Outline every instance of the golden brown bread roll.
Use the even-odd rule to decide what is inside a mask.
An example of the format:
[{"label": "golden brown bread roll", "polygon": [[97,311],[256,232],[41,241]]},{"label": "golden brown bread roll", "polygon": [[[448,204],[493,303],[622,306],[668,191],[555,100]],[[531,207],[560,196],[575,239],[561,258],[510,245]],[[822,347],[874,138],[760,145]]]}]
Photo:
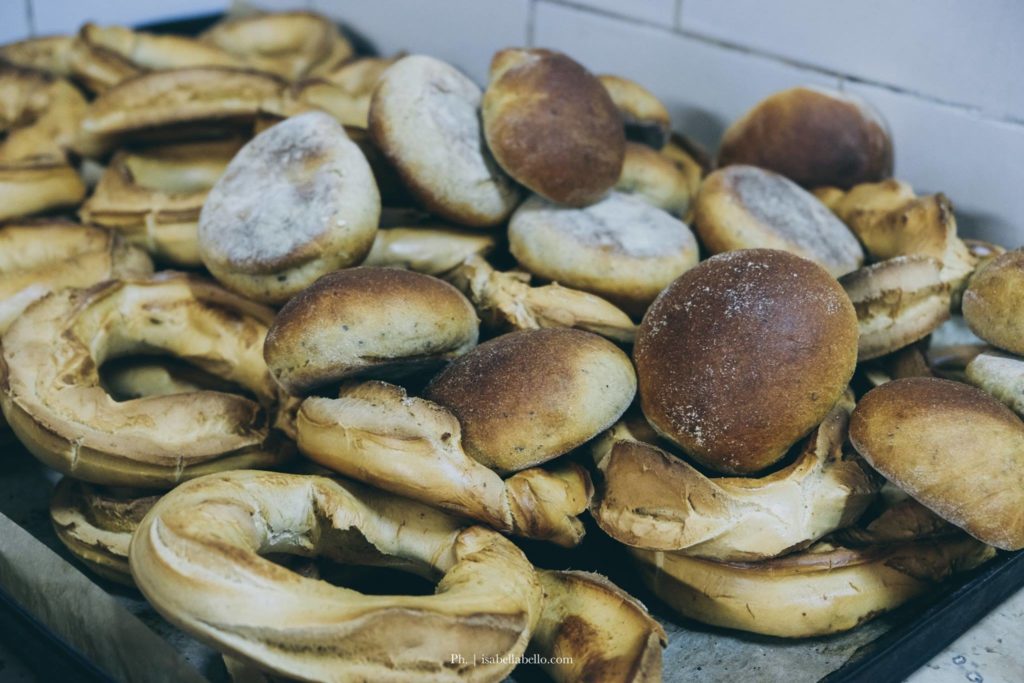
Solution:
[{"label": "golden brown bread roll", "polygon": [[986,543],[1008,551],[1024,548],[1024,421],[987,393],[968,385],[935,378],[909,378],[887,383],[865,394],[851,418],[850,437],[854,446],[876,470],[931,510]]},{"label": "golden brown bread roll", "polygon": [[[271,466],[288,458],[294,451],[274,428],[280,396],[260,354],[272,311],[235,296],[207,282],[179,274],[166,274],[146,280],[109,280],[86,290],[66,290],[51,294],[29,307],[4,334],[0,368],[0,405],[9,424],[27,449],[51,468],[83,480],[104,485],[168,488],[183,480],[214,471],[250,466]],[[213,390],[116,402],[101,385],[98,368],[109,356],[156,352],[172,354],[244,388],[257,399]]]},{"label": "golden brown bread roll", "polygon": [[853,408],[852,394],[844,397],[810,436],[792,464],[761,478],[707,477],[680,458],[640,439],[639,431],[628,419],[619,423],[593,444],[592,455],[601,474],[591,512],[601,529],[625,545],[653,550],[677,551],[682,554],[720,561],[757,561],[782,555],[805,547],[832,532],[855,522],[873,499],[878,486],[870,469],[855,455],[844,454],[848,417]]},{"label": "golden brown bread roll", "polygon": [[[131,543],[130,564],[134,580],[146,598],[164,617],[193,636],[231,656],[242,657],[270,673],[307,680],[359,680],[439,683],[499,680],[509,673],[526,647],[542,610],[542,592],[533,566],[516,546],[493,530],[465,524],[432,508],[354,484],[320,477],[237,470],[186,483],[167,494],[148,512]],[[270,550],[292,554],[319,555],[339,563],[396,567],[438,582],[435,593],[427,595],[369,595],[297,574],[263,557]]]},{"label": "golden brown bread roll", "polygon": [[467,230],[441,225],[423,225],[425,226],[381,228],[377,231],[372,249],[361,266],[397,267],[435,276],[441,276],[451,271],[468,259],[475,257],[480,258],[493,251],[497,244],[497,237],[493,234]]},{"label": "golden brown bread roll", "polygon": [[1012,409],[1019,415],[1024,416],[1024,359],[1006,354],[991,351],[981,353],[974,357],[966,367],[966,377],[969,382],[985,391]]},{"label": "golden brown bread roll", "polygon": [[694,195],[692,180],[675,160],[645,145],[628,142],[620,176],[615,186],[617,192],[632,194],[682,219],[688,214]]},{"label": "golden brown bread roll", "polygon": [[767,170],[748,165],[732,165],[712,173],[702,182],[695,206],[695,227],[702,243],[712,254],[741,249],[762,248],[781,249],[818,263],[836,278],[857,269],[864,262],[864,253],[856,238],[840,220],[811,194],[785,177]]},{"label": "golden brown bread roll", "polygon": [[71,76],[71,70],[69,62],[70,49],[75,39],[73,35],[52,35],[26,39],[21,41],[0,45],[0,60],[24,68],[43,72],[52,75],[67,78]]},{"label": "golden brown bread roll", "polygon": [[627,139],[644,144],[657,150],[662,149],[668,142],[671,135],[671,122],[669,112],[663,103],[646,88],[632,80],[613,75],[599,75],[598,79],[608,92],[623,120]]},{"label": "golden brown bread roll", "polygon": [[537,194],[559,204],[580,207],[596,202],[615,184],[620,175],[625,149],[625,137],[622,119],[608,92],[598,79],[578,63],[562,53],[543,49],[506,49],[496,53],[491,63],[489,84],[483,98],[482,117],[487,144],[498,163],[511,177]]},{"label": "golden brown bread roll", "polygon": [[454,67],[432,57],[413,55],[399,60],[382,75],[372,98],[369,116],[369,130],[377,146],[395,168],[410,191],[430,212],[460,224],[475,227],[491,227],[503,223],[520,200],[520,190],[495,162],[483,141],[480,117],[481,89]]},{"label": "golden brown bread roll", "polygon": [[451,410],[462,426],[464,449],[471,458],[501,473],[518,471],[550,460],[582,444],[614,423],[630,404],[635,393],[636,377],[628,357],[610,342],[594,334],[564,327],[509,333],[486,342],[446,367],[426,388],[425,397]]},{"label": "golden brown bread roll", "polygon": [[77,171],[64,160],[42,158],[37,160],[28,160],[10,164],[0,163],[0,221],[74,207],[85,197],[86,189]]},{"label": "golden brown bread roll", "polygon": [[950,284],[942,280],[942,264],[935,259],[927,256],[903,256],[872,264],[843,276],[840,281],[854,305],[858,318],[860,330],[858,360],[862,362],[891,353],[927,336],[950,317]]},{"label": "golden brown bread roll", "polygon": [[367,129],[372,95],[383,73],[405,55],[397,55],[389,58],[373,57],[360,57],[343,63],[334,68],[325,70],[319,73],[319,78],[330,83],[338,88],[340,93],[339,105],[333,113],[345,125]]},{"label": "golden brown bread roll", "polygon": [[962,305],[964,317],[973,332],[986,341],[998,347],[1018,355],[1024,355],[1024,250],[1018,249],[1006,253],[988,262],[971,277],[968,288],[963,294]]},{"label": "golden brown bread roll", "polygon": [[877,110],[858,96],[825,88],[804,86],[778,92],[764,99],[730,125],[723,135],[718,157],[719,166],[747,164],[773,170],[808,188],[828,185],[846,189],[860,183],[877,181],[891,176],[893,163],[893,145],[887,125]]},{"label": "golden brown bread roll", "polygon": [[667,287],[643,317],[634,350],[642,409],[652,427],[703,465],[727,474],[749,474],[768,468],[824,418],[846,388],[856,365],[858,332],[856,313],[841,286],[820,266],[784,251],[744,250],[718,255],[699,264]]},{"label": "golden brown bread roll", "polygon": [[211,273],[229,289],[260,302],[281,304],[325,274],[360,263],[370,251],[380,215],[380,199],[373,175],[363,154],[334,119],[322,112],[309,112],[288,119],[259,134],[236,154],[207,196],[199,216],[198,239],[200,257]]},{"label": "golden brown bread roll", "polygon": [[697,241],[686,224],[640,199],[613,191],[600,202],[581,209],[558,206],[538,196],[531,197],[515,211],[509,225],[509,248],[523,269],[541,278],[597,295],[615,304],[630,314],[639,318],[663,288],[698,262]]},{"label": "golden brown bread roll", "polygon": [[277,381],[292,394],[300,394],[314,387],[356,375],[396,376],[435,366],[466,353],[476,345],[478,337],[476,313],[469,301],[449,283],[426,275],[397,269],[360,267],[335,272],[325,276],[288,302],[278,313],[268,334],[264,354],[268,365]]}]

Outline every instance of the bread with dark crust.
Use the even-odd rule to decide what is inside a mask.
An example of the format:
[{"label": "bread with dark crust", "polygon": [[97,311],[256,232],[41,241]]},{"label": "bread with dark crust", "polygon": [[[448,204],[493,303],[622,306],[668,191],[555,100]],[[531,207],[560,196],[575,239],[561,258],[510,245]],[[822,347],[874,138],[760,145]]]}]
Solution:
[{"label": "bread with dark crust", "polygon": [[893,146],[886,122],[873,107],[855,95],[817,87],[796,87],[773,94],[756,105],[726,130],[719,153],[719,165],[748,164],[775,171],[808,188],[830,185],[846,189],[859,183],[883,180],[891,175],[893,164]]},{"label": "bread with dark crust", "polygon": [[427,386],[426,397],[448,408],[461,421],[464,447],[469,456],[500,472],[514,472],[552,459],[588,441],[616,421],[632,401],[637,381],[628,357],[612,343],[592,333],[566,328],[551,328],[510,333],[486,342],[448,366]]},{"label": "bread with dark crust", "polygon": [[572,206],[586,206],[603,196],[618,180],[625,152],[625,136],[622,118],[607,91],[600,81],[582,66],[562,53],[543,49],[506,49],[495,54],[491,64],[491,81],[484,95],[482,114],[487,143],[499,164],[510,176],[533,191],[555,202]]},{"label": "bread with dark crust", "polygon": [[643,412],[653,427],[700,463],[726,474],[749,474],[765,469],[779,460],[795,442],[821,422],[843,392],[854,371],[857,355],[857,318],[851,302],[838,283],[822,267],[787,252],[772,250],[742,250],[711,257],[675,280],[654,302],[642,321],[634,351]]}]

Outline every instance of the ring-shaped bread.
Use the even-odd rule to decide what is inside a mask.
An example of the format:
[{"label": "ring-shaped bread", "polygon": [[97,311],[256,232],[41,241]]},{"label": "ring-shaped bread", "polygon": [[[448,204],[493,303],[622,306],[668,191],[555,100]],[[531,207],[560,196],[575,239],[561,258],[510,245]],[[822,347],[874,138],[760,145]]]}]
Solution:
[{"label": "ring-shaped bread", "polygon": [[[28,308],[5,333],[0,364],[0,402],[6,419],[25,446],[48,466],[85,481],[108,485],[166,488],[202,474],[241,467],[272,466],[289,456],[293,450],[273,426],[277,416],[279,392],[262,358],[262,347],[272,312],[203,281],[176,273],[143,280],[111,280],[86,290],[66,290],[50,294]],[[101,385],[99,369],[107,359],[152,352],[175,355],[254,394],[256,400],[232,393],[209,391],[116,402]]]},{"label": "ring-shaped bread", "polygon": [[403,388],[376,380],[345,388],[338,399],[311,397],[303,400],[296,418],[297,441],[301,452],[324,467],[388,491],[483,522],[500,531],[530,538],[548,540],[566,547],[578,545],[585,531],[578,517],[586,508],[593,490],[587,470],[572,462],[549,468],[534,467],[519,472],[503,480],[498,473],[466,455],[462,447],[461,425],[451,412],[433,402],[408,396]]},{"label": "ring-shaped bread", "polygon": [[[522,552],[498,533],[480,526],[467,527],[453,517],[411,501],[349,483],[318,476],[236,471],[216,474],[185,483],[164,496],[147,514],[131,542],[130,563],[134,581],[149,601],[167,620],[221,651],[288,678],[306,681],[381,681],[406,682],[491,681],[503,679],[526,648],[542,609],[542,593],[535,570]],[[438,581],[434,595],[369,595],[299,575],[263,557],[267,552],[323,557],[338,563],[396,567]]]}]

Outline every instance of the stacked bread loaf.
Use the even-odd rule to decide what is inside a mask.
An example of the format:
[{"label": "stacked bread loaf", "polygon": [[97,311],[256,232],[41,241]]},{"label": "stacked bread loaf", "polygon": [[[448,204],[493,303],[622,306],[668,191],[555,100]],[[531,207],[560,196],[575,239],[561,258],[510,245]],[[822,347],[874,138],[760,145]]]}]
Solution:
[{"label": "stacked bread loaf", "polygon": [[[359,57],[332,21],[302,12],[227,18],[195,38],[88,24],[77,34],[0,46],[0,88],[14,104],[0,148],[0,405],[10,430],[42,463],[64,474],[50,506],[57,533],[73,555],[101,576],[136,586],[165,618],[226,654],[230,669],[304,680],[498,681],[531,651],[556,681],[658,681],[665,632],[640,603],[600,574],[535,568],[525,538],[573,549],[584,542],[587,515],[621,548],[620,559],[660,602],[686,619],[775,636],[802,637],[845,631],[1007,551],[1024,547],[1024,422],[1024,279],[1022,253],[959,239],[951,203],[891,178],[894,148],[884,121],[868,104],[845,94],[802,87],[772,95],[728,128],[716,164],[672,127],[668,109],[642,85],[615,75],[598,76],[554,49],[509,48],[495,53],[485,89],[450,64],[429,56]],[[409,571],[436,583],[428,595],[365,595],[279,559],[284,555]],[[929,335],[959,311],[985,346],[929,349]]]}]

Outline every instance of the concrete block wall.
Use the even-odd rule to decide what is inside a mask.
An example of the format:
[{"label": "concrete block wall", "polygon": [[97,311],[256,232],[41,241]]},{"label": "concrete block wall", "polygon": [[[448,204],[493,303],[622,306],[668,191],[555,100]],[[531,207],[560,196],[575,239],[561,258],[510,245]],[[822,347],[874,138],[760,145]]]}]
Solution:
[{"label": "concrete block wall", "polygon": [[[306,7],[321,11],[347,24],[384,53],[400,50],[429,53],[452,62],[483,84],[491,54],[499,48],[519,44],[552,47],[565,51],[595,71],[621,74],[647,85],[668,104],[676,126],[713,150],[727,124],[769,93],[798,84],[821,84],[858,93],[874,103],[889,120],[896,146],[896,174],[923,192],[944,191],[954,200],[962,232],[1014,246],[1024,245],[1024,45],[1024,3],[1014,0],[904,2],[827,0],[243,0],[249,4],[275,9]],[[85,20],[131,23],[225,9],[229,0],[0,0],[0,40],[72,30]]]}]

